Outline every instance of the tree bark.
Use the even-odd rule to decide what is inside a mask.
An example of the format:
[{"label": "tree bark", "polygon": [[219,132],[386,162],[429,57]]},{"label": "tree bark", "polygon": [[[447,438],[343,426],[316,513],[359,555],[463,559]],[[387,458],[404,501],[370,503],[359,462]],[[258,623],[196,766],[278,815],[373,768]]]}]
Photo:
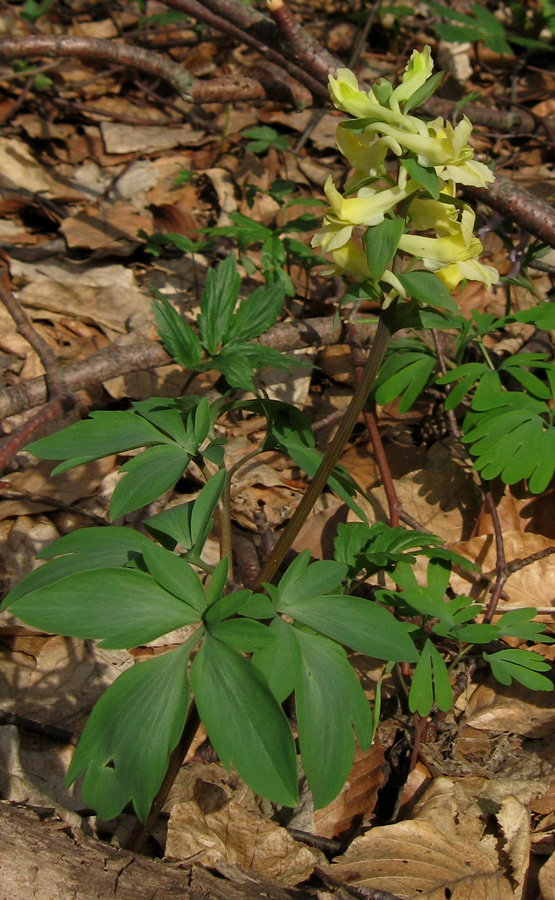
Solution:
[{"label": "tree bark", "polygon": [[0,806],[0,900],[95,900],[112,897],[116,900],[168,900],[174,898],[181,900],[258,900],[315,900],[315,892],[282,888],[270,882],[244,875],[235,869],[232,877],[219,877],[200,867],[150,859],[122,851],[85,836],[79,829],[64,822],[52,811],[36,811],[2,802]]}]

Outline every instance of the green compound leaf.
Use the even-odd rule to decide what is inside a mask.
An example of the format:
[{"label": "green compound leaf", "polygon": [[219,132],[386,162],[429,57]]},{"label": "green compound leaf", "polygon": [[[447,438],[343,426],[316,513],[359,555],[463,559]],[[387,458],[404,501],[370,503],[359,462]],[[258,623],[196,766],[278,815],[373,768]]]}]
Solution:
[{"label": "green compound leaf", "polygon": [[283,703],[295,689],[300,677],[301,658],[299,646],[294,628],[277,615],[271,622],[269,629],[275,638],[274,642],[265,648],[258,650],[253,654],[252,663],[263,675],[271,691],[278,703]]},{"label": "green compound leaf", "polygon": [[433,379],[432,375],[437,365],[437,360],[424,352],[399,351],[388,356],[380,371],[371,394],[373,399],[380,405],[385,405],[400,397],[399,412],[404,413],[409,409],[423,391]]},{"label": "green compound leaf", "polygon": [[224,487],[226,476],[225,470],[220,470],[213,475],[201,490],[196,500],[177,506],[144,520],[147,530],[171,551],[178,543],[187,551],[194,550],[197,555],[201,553],[212,527],[212,517]]},{"label": "green compound leaf", "polygon": [[408,295],[419,302],[438,309],[444,309],[454,314],[458,314],[458,308],[443,282],[431,272],[419,271],[402,274],[398,276]]},{"label": "green compound leaf", "polygon": [[490,664],[494,676],[499,682],[505,685],[510,685],[513,679],[531,689],[549,691],[553,690],[553,682],[540,672],[548,672],[552,666],[538,654],[530,650],[506,649],[493,654],[482,653],[483,658]]},{"label": "green compound leaf", "polygon": [[339,643],[369,656],[387,660],[413,662],[417,660],[418,653],[404,625],[400,622],[387,610],[375,603],[355,596],[335,595],[305,597],[285,606],[277,604],[277,608],[293,618],[298,622]]},{"label": "green compound leaf", "polygon": [[330,592],[339,587],[347,571],[346,566],[333,560],[323,560],[310,563],[310,551],[306,550],[301,552],[289,566],[279,583],[278,590],[280,606],[281,610],[305,598]]},{"label": "green compound leaf", "polygon": [[302,764],[312,791],[316,809],[324,807],[336,797],[343,787],[353,763],[355,746],[353,730],[354,725],[361,748],[368,749],[372,738],[372,716],[370,707],[355,673],[348,660],[346,653],[332,641],[296,630],[295,635],[301,654],[301,674],[295,693]]},{"label": "green compound leaf", "polygon": [[102,639],[101,646],[116,649],[138,646],[185,625],[199,620],[197,612],[158,585],[152,576],[135,569],[120,568],[81,572],[66,576],[55,583],[27,593],[11,606],[13,613],[33,627],[52,633],[87,639]]},{"label": "green compound leaf", "polygon": [[200,620],[207,604],[206,597],[202,583],[198,575],[187,561],[171,552],[149,541],[149,543],[143,550],[142,555],[147,569],[161,587],[188,605]]},{"label": "green compound leaf", "polygon": [[200,339],[207,352],[211,355],[215,355],[222,342],[231,323],[238,297],[241,282],[234,255],[230,254],[216,269],[210,269],[207,274],[206,286],[201,299],[201,312],[198,317],[198,323]]},{"label": "green compound leaf", "polygon": [[512,484],[524,479],[529,479],[528,488],[534,493],[542,493],[549,483],[555,470],[555,428],[544,420],[535,410],[539,407],[540,412],[549,412],[546,405],[525,395],[506,392],[502,395],[505,406],[493,407],[493,397],[483,415],[473,410],[465,417],[463,442],[471,445],[470,451],[476,458],[474,465],[487,481],[500,475],[505,484]]},{"label": "green compound leaf", "polygon": [[172,443],[171,439],[162,433],[146,420],[135,413],[127,411],[99,411],[91,413],[90,418],[69,426],[61,431],[32,443],[25,448],[38,457],[45,459],[62,459],[71,461],[55,468],[53,474],[60,473],[88,461],[124,451],[154,444]]},{"label": "green compound leaf", "polygon": [[363,568],[369,577],[381,570],[392,569],[395,564],[403,560],[411,563],[415,563],[417,551],[429,556],[442,541],[439,537],[432,535],[424,535],[398,527],[393,528],[381,522],[375,522],[371,527],[361,523],[339,523],[337,530],[337,536],[334,541],[335,559],[346,564],[349,568],[349,578],[354,578]]},{"label": "green compound leaf", "polygon": [[511,610],[502,615],[497,624],[500,634],[504,637],[515,637],[524,640],[547,643],[554,643],[555,639],[545,634],[544,633],[545,626],[541,623],[532,621],[535,615],[535,609],[518,609]]},{"label": "green compound leaf", "polygon": [[475,383],[479,379],[490,371],[485,363],[479,363],[478,362],[464,364],[457,367],[452,371],[440,376],[436,379],[436,383],[441,385],[452,384],[456,381],[458,382],[450,391],[446,398],[444,405],[445,410],[448,411],[455,409],[462,401]]},{"label": "green compound leaf", "polygon": [[224,344],[228,345],[235,340],[247,341],[264,333],[276,322],[282,310],[284,294],[283,287],[279,284],[267,286],[262,286],[258,288],[245,299],[241,301],[224,336]]},{"label": "green compound leaf", "polygon": [[187,468],[192,456],[180,447],[173,444],[169,446],[162,445],[149,448],[137,456],[132,458],[121,467],[120,471],[126,473],[125,478],[118,482],[111,499],[110,508],[110,518],[113,520],[129,512],[142,508],[159,497],[175,485]]},{"label": "green compound leaf", "polygon": [[202,347],[198,337],[164,296],[157,291],[157,300],[152,303],[158,329],[158,333],[167,352],[174,360],[187,369],[195,369],[200,363],[202,356]]},{"label": "green compound leaf", "polygon": [[187,678],[187,662],[191,651],[201,635],[201,630],[179,648],[127,669],[105,692],[92,711],[75,752],[67,774],[68,787],[86,770],[82,791],[85,804],[95,809],[100,818],[107,820],[116,817],[131,800],[139,819],[145,822],[151,805],[166,772],[170,754],[176,745],[182,732],[189,701],[189,688]]},{"label": "green compound leaf", "polygon": [[427,639],[421,654],[420,659],[414,671],[409,696],[409,707],[412,712],[417,712],[422,716],[427,716],[431,710],[434,702],[434,697],[439,709],[445,711],[451,709],[453,702],[453,695],[448,672],[444,661],[431,640]]},{"label": "green compound leaf", "polygon": [[405,168],[410,176],[421,185],[428,193],[435,200],[439,199],[440,193],[439,180],[434,168],[426,167],[420,165],[415,158],[411,157],[403,158],[401,163]]},{"label": "green compound leaf", "polygon": [[268,627],[252,619],[236,618],[215,622],[210,628],[210,634],[215,638],[227,644],[234,649],[243,652],[252,652],[261,648],[272,646],[276,641],[276,637]]},{"label": "green compound leaf", "polygon": [[190,676],[200,716],[212,743],[224,766],[228,771],[232,763],[252,790],[273,802],[295,807],[298,801],[296,751],[292,733],[285,715],[258,670],[242,656],[226,644],[207,635],[192,665]]},{"label": "green compound leaf", "polygon": [[38,554],[38,558],[49,560],[48,565],[37,568],[16,585],[5,598],[2,604],[2,609],[10,606],[26,594],[54,584],[69,575],[92,570],[127,566],[140,557],[144,548],[150,541],[143,535],[132,529],[118,526],[84,528],[67,535],[54,542]]},{"label": "green compound leaf", "polygon": [[365,236],[366,255],[369,270],[372,277],[379,281],[395,254],[404,228],[404,219],[390,219],[386,218],[379,224],[367,229]]}]

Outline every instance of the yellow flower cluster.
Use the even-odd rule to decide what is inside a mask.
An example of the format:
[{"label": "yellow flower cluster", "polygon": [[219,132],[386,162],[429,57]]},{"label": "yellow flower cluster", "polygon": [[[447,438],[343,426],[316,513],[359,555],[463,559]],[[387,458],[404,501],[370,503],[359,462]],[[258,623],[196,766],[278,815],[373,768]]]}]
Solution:
[{"label": "yellow flower cluster", "polygon": [[[370,277],[366,255],[353,237],[354,228],[371,228],[381,223],[386,216],[401,215],[405,220],[406,231],[400,238],[398,250],[412,258],[410,269],[417,260],[426,269],[435,273],[451,291],[464,279],[480,281],[489,287],[500,279],[497,270],[478,261],[483,246],[474,234],[475,214],[469,206],[449,202],[459,184],[481,187],[495,178],[485,165],[475,160],[468,140],[473,127],[466,116],[454,127],[440,117],[428,123],[402,110],[401,104],[410,110],[432,75],[433,64],[428,46],[422,52],[414,51],[404,73],[401,83],[395,90],[384,80],[368,92],[360,90],[355,76],[349,69],[338,69],[336,77],[329,77],[330,93],[335,107],[360,121],[339,124],[337,131],[337,145],[354,170],[342,196],[329,176],[324,189],[330,206],[311,244],[332,255],[335,272],[348,272],[355,280],[364,281]],[[387,269],[381,279],[391,286],[391,296],[406,297],[406,293],[395,273]],[[396,184],[386,168],[387,153],[395,154],[399,162]],[[437,189],[430,195],[430,182]]]}]

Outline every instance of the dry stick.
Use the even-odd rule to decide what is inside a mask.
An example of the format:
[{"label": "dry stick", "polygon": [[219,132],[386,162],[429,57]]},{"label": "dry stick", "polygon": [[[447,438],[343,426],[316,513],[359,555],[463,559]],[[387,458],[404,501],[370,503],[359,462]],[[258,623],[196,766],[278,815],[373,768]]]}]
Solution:
[{"label": "dry stick", "polygon": [[327,81],[328,73],[336,68],[337,61],[327,53],[324,49],[300,24],[282,0],[267,0],[267,7],[281,33],[281,45],[288,56],[318,79]]},{"label": "dry stick", "polygon": [[381,312],[376,333],[363,374],[337,431],[310,485],[288,523],[275,547],[266,561],[253,588],[258,590],[264,582],[271,582],[290,549],[292,544],[325,487],[336,465],[366,402],[371,387],[383,360],[392,333],[396,302],[386,310]]},{"label": "dry stick", "polygon": [[0,40],[0,58],[8,59],[35,56],[74,57],[99,62],[108,62],[135,69],[155,77],[161,78],[173,87],[182,98],[189,102],[206,103],[236,100],[261,100],[271,98],[303,106],[308,102],[308,94],[300,89],[297,100],[283,85],[270,81],[263,84],[258,80],[241,75],[225,76],[207,81],[199,80],[173,61],[159,54],[136,46],[109,40],[69,36],[34,35],[25,37],[11,37]]},{"label": "dry stick", "polygon": [[545,201],[538,198],[528,191],[508,179],[497,176],[495,182],[486,188],[478,188],[466,186],[462,188],[463,194],[468,196],[475,201],[482,201],[515,222],[521,227],[551,247],[555,247],[555,208]]},{"label": "dry stick", "polygon": [[0,448],[0,471],[4,470],[12,460],[15,454],[38,432],[42,430],[46,424],[57,419],[78,401],[71,394],[66,386],[62,369],[52,349],[35,330],[15,296],[0,281],[0,298],[16,325],[17,330],[28,342],[37,354],[45,370],[45,380],[51,400],[47,406],[21,427],[8,436]]},{"label": "dry stick", "polygon": [[[397,527],[399,523],[400,502],[396,493],[388,461],[386,456],[373,409],[363,409],[364,420],[371,439],[375,457],[381,477],[388,504],[390,523],[391,527]],[[355,373],[355,378],[357,385],[363,376],[364,368],[364,360],[358,332],[353,322],[347,322],[346,327],[349,340],[352,361]]]},{"label": "dry stick", "polygon": [[[501,524],[497,508],[488,482],[478,473],[485,504],[492,519],[496,549],[496,580],[483,620],[485,624],[491,622],[509,574],[507,570],[507,566],[504,548],[504,542]],[[442,374],[446,374],[446,369],[437,329],[431,329]],[[449,430],[462,447],[461,441],[462,435],[453,412],[448,417]],[[446,385],[446,393],[450,392],[450,385]]]},{"label": "dry stick", "polygon": [[[204,0],[203,5],[222,18],[227,21],[232,22],[246,34],[255,36],[270,46],[279,46],[284,56],[289,56],[289,48],[285,45],[280,46],[280,34],[275,27],[274,23],[263,13],[250,6],[235,0]],[[299,58],[302,69],[311,72],[321,82],[327,84],[328,73],[342,64],[299,25],[298,34],[304,45]]]},{"label": "dry stick", "polygon": [[[288,60],[284,54],[273,49],[277,42],[275,28],[271,28],[272,24],[264,15],[262,18],[266,25],[270,26],[271,31],[265,27],[263,36],[255,34],[251,28],[247,29],[234,23],[234,15],[230,14],[224,18],[205,8],[210,4],[202,4],[193,0],[164,0],[165,5],[193,16],[196,20],[209,25],[217,30],[254,49],[271,62],[277,64],[305,86],[316,96],[328,98],[328,91],[322,80],[315,79],[311,74]],[[240,9],[248,10],[247,6]]]},{"label": "dry stick", "polygon": [[[84,389],[117,376],[169,365],[172,361],[159,342],[150,342],[127,346],[113,345],[85,359],[64,368],[64,381],[70,392]],[[326,346],[341,341],[344,334],[342,327],[338,333],[333,317],[319,317],[310,319],[285,322],[272,327],[259,341],[262,345],[285,351],[316,346]],[[44,376],[38,376],[22,384],[11,386],[0,391],[0,420],[43,404],[47,401],[47,384]],[[359,323],[359,333],[362,339],[374,338],[377,326],[375,317]]]}]

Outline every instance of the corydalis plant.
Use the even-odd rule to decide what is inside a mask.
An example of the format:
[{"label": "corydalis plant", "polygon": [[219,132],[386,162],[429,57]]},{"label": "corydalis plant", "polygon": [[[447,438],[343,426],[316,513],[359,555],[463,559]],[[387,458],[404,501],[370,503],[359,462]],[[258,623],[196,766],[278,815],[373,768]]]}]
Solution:
[{"label": "corydalis plant", "polygon": [[[356,118],[340,123],[337,130],[338,147],[354,170],[341,195],[329,176],[324,187],[330,206],[311,244],[331,255],[335,273],[346,273],[359,282],[365,282],[376,298],[385,291],[384,309],[396,298],[404,300],[410,297],[433,306],[453,310],[454,305],[448,293],[464,279],[480,281],[489,287],[499,279],[497,269],[479,262],[482,244],[474,234],[475,214],[470,206],[454,200],[458,184],[482,187],[495,178],[485,165],[475,160],[468,140],[473,127],[466,117],[454,127],[440,118],[427,122],[409,113],[433,93],[441,81],[441,73],[432,76],[433,64],[428,46],[422,52],[414,51],[399,86],[395,89],[385,78],[368,92],[360,90],[355,76],[349,69],[340,69],[328,80],[334,106]],[[421,277],[407,277],[421,271],[434,273],[442,284]],[[396,173],[392,175],[388,155],[396,158]],[[425,289],[433,292],[426,302]]]}]

